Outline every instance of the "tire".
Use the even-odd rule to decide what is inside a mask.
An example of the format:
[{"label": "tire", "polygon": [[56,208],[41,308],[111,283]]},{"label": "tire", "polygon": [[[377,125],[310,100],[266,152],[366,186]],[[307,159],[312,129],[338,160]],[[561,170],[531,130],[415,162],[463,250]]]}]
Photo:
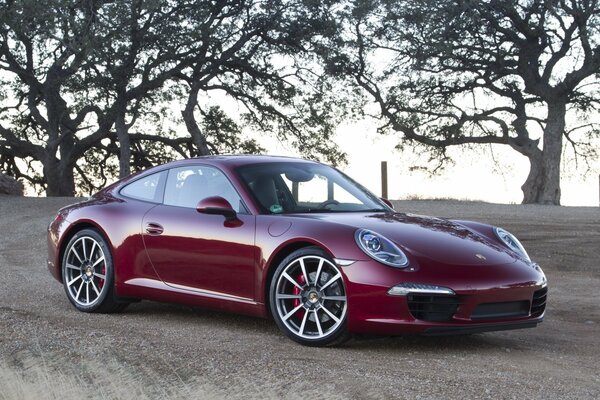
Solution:
[{"label": "tire", "polygon": [[332,346],[342,344],[350,338],[346,325],[347,313],[347,299],[343,276],[339,267],[335,265],[330,256],[319,247],[306,247],[293,252],[282,261],[277,268],[271,281],[269,295],[270,305],[272,314],[279,328],[291,339],[301,344],[309,346]]},{"label": "tire", "polygon": [[63,285],[68,298],[79,311],[93,313],[110,313],[122,311],[129,303],[118,301],[114,293],[114,266],[110,249],[106,241],[100,233],[93,229],[85,229],[76,233],[70,240],[65,249],[62,261],[62,269]]}]

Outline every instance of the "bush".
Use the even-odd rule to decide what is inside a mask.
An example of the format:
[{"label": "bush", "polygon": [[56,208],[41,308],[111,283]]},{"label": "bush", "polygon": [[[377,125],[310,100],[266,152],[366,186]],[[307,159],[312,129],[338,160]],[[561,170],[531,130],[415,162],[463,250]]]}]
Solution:
[{"label": "bush", "polygon": [[0,173],[0,194],[6,194],[10,195],[23,196],[23,187],[22,183],[18,181],[13,178],[2,173]]}]

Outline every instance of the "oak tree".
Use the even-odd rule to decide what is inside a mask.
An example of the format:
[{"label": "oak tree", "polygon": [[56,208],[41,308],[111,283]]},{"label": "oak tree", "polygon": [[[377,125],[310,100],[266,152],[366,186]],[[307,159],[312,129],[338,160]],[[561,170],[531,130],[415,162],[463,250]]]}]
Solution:
[{"label": "oak tree", "polygon": [[[45,190],[48,195],[71,196],[76,190],[90,192],[114,178],[170,159],[225,152],[254,152],[262,150],[258,143],[244,135],[248,127],[293,145],[305,156],[339,162],[345,158],[330,141],[339,115],[335,111],[340,100],[332,96],[329,84],[312,65],[313,49],[336,25],[331,10],[335,2],[232,0],[199,2],[190,0],[173,1],[143,0],[120,2],[97,0],[70,1],[66,0],[9,0],[0,6],[0,168]],[[173,104],[182,105],[181,121],[173,111]],[[225,103],[216,101],[211,93],[223,93]]]},{"label": "oak tree", "polygon": [[576,154],[585,157],[596,155],[593,141],[599,137],[595,118],[600,102],[600,3],[596,0],[409,0],[358,1],[344,13],[346,28],[335,45],[340,49],[326,56],[329,72],[337,77],[350,77],[377,104],[383,125],[382,130],[399,134],[407,145],[422,145],[430,149],[438,160],[446,158],[446,149],[451,146],[491,144],[506,145],[529,159],[530,172],[523,186],[523,203],[560,204],[561,158],[565,142],[572,145]]}]

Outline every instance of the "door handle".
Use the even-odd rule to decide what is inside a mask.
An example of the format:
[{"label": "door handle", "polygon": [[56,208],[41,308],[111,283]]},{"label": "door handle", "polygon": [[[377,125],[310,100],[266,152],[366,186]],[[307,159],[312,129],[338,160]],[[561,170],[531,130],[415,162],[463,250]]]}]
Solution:
[{"label": "door handle", "polygon": [[150,234],[151,235],[159,235],[163,233],[164,229],[160,224],[152,222],[150,222],[146,224],[145,229],[146,233]]}]

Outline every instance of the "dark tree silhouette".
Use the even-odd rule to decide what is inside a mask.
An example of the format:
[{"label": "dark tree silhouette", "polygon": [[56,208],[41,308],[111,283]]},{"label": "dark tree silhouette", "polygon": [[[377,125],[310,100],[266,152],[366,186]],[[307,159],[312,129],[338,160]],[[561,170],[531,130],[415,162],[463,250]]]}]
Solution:
[{"label": "dark tree silhouette", "polygon": [[560,169],[564,141],[572,145],[576,155],[586,157],[596,155],[592,140],[599,137],[597,126],[586,118],[597,113],[600,99],[600,3],[596,0],[533,0],[521,1],[399,0],[367,1],[357,0],[345,15],[346,31],[336,41],[326,56],[329,72],[335,76],[351,77],[379,107],[384,131],[400,133],[405,143],[423,145],[439,160],[444,161],[449,146],[489,144],[507,145],[528,158],[530,165],[529,175],[522,187],[525,203],[560,204]]},{"label": "dark tree silhouette", "polygon": [[[183,69],[177,77],[184,86],[180,89],[185,95],[181,115],[195,146],[195,155],[214,154],[216,144],[224,142],[218,139],[211,144],[197,118],[213,121],[219,115],[211,105],[205,103],[209,93],[220,92],[238,106],[244,122],[261,132],[273,132],[283,139],[290,139],[303,154],[313,158],[324,157],[333,164],[338,163],[345,158],[330,142],[336,122],[340,120],[338,98],[331,96],[331,85],[315,71],[314,55],[321,38],[335,31],[336,24],[330,10],[332,2],[317,2],[272,0],[267,3],[251,1],[232,2],[225,10],[219,3],[206,2],[199,5],[192,1],[188,17],[193,30],[189,35],[193,42],[199,44],[191,60],[190,67]],[[256,149],[256,143],[247,140],[242,147],[248,150]]]},{"label": "dark tree silhouette", "polygon": [[[10,169],[11,175],[27,179],[30,183],[46,185],[49,196],[74,194],[74,169],[76,161],[94,143],[87,138],[80,140],[76,136],[89,114],[94,112],[93,105],[71,106],[65,96],[65,88],[76,76],[86,62],[91,48],[96,45],[95,18],[98,8],[97,3],[85,1],[75,5],[65,1],[57,1],[42,8],[36,1],[9,1],[0,5],[0,66],[3,90],[5,94],[0,123],[0,154],[5,169]],[[41,163],[42,176],[33,168],[28,172],[22,172],[14,158],[25,159],[30,167],[33,162]],[[100,115],[98,121],[99,130],[106,129],[111,125]]]},{"label": "dark tree silhouette", "polygon": [[19,196],[23,196],[23,185],[18,181],[0,172],[0,194],[14,195]]},{"label": "dark tree silhouette", "polygon": [[[0,5],[0,168],[45,190],[49,196],[70,196],[76,192],[76,181],[80,191],[90,192],[112,179],[172,158],[224,152],[253,152],[261,150],[257,143],[244,135],[244,127],[250,126],[289,142],[307,156],[337,162],[345,158],[330,142],[338,112],[328,84],[310,64],[313,48],[336,23],[330,14],[331,2],[228,0],[212,2],[137,0],[122,2],[95,0],[48,0],[42,3],[31,0],[10,0]],[[213,102],[206,94],[220,91],[229,99],[235,114]],[[187,134],[163,127],[165,120],[187,128]],[[182,103],[181,122],[169,104]]]}]

